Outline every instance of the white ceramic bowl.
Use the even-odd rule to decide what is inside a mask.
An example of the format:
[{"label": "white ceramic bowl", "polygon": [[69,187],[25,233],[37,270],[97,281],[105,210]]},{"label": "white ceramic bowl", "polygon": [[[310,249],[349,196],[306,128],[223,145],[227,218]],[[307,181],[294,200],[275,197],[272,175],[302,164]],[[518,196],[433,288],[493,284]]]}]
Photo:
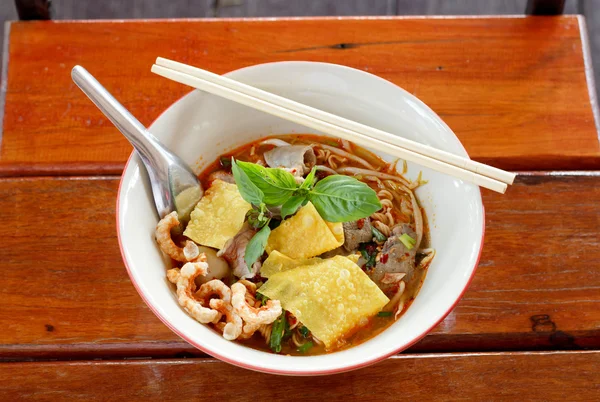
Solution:
[{"label": "white ceramic bowl", "polygon": [[[153,234],[158,220],[144,169],[138,156],[132,153],[122,176],[117,203],[117,227],[122,256],[133,284],[152,311],[171,329],[186,341],[203,351],[226,362],[254,370],[278,374],[309,375],[336,373],[366,366],[405,349],[419,340],[450,312],[466,289],[475,271],[483,244],[484,226],[484,212],[479,187],[409,163],[408,177],[415,178],[420,169],[429,183],[416,191],[429,219],[432,247],[438,250],[420,292],[406,313],[386,331],[364,343],[346,350],[319,356],[292,357],[261,352],[227,340],[187,315],[178,304],[173,290],[166,279],[167,263],[154,241]],[[281,62],[254,66],[228,73],[229,77],[321,109],[463,156],[467,153],[451,130],[433,111],[411,94],[387,81],[368,73],[338,65],[308,62]],[[310,133],[315,131],[200,91],[193,91],[168,108],[150,127],[151,132],[198,171],[224,152],[267,135],[287,133]]]}]

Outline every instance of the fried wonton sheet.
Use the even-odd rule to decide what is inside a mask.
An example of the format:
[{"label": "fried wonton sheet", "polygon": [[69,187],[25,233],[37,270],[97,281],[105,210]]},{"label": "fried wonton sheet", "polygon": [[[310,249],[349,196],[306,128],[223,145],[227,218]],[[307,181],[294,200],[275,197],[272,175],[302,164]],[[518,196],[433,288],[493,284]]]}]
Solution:
[{"label": "fried wonton sheet", "polygon": [[221,249],[227,240],[236,235],[242,227],[244,223],[246,212],[251,209],[251,205],[242,198],[236,185],[216,179],[207,190],[192,212],[190,221],[184,233],[184,235],[201,245]]},{"label": "fried wonton sheet", "polygon": [[310,265],[305,265],[273,274],[269,279],[258,291],[271,299],[280,300],[283,308],[293,314],[329,349],[337,347],[340,341],[355,329],[366,324],[369,318],[378,313],[390,301],[378,287],[358,266],[347,257],[336,256]]},{"label": "fried wonton sheet", "polygon": [[304,206],[294,216],[283,221],[280,226],[273,230],[270,235],[267,243],[266,250],[269,254],[276,250],[293,259],[304,259],[316,256],[341,246],[344,242],[343,228],[342,223],[331,223],[323,220],[311,202],[309,202]]},{"label": "fried wonton sheet", "polygon": [[260,275],[265,278],[268,278],[273,275],[280,272],[285,271],[301,266],[314,264],[322,261],[322,259],[316,257],[307,259],[293,259],[275,250],[274,250],[263,263],[260,271]]},{"label": "fried wonton sheet", "polygon": [[[305,259],[293,259],[275,250],[268,257],[263,263],[260,271],[260,275],[265,278],[268,278],[274,274],[302,266],[307,265],[312,265],[324,261],[323,258],[316,257]],[[357,254],[352,254],[344,257],[356,264],[360,256]]]}]

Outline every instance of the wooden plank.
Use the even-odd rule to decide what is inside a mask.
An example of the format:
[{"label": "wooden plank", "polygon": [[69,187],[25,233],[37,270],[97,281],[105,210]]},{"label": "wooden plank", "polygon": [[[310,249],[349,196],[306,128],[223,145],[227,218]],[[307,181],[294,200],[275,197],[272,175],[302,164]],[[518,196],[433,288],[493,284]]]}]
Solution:
[{"label": "wooden plank", "polygon": [[[418,346],[424,350],[442,350],[488,348],[499,350],[529,348],[581,349],[600,345],[600,272],[600,253],[591,250],[600,250],[600,191],[596,186],[600,181],[599,173],[574,172],[565,174],[521,174],[505,196],[483,193],[486,212],[486,229],[484,249],[476,275],[467,292],[455,310]],[[581,191],[575,189],[587,186],[596,187]]]},{"label": "wooden plank", "polygon": [[[81,358],[120,356],[165,356],[200,355],[197,351],[169,331],[148,309],[134,290],[123,266],[116,238],[114,207],[118,183],[115,177],[82,178],[18,178],[0,180],[0,236],[3,240],[0,255],[4,267],[0,290],[0,359],[76,357]],[[589,175],[577,174],[535,174],[519,175],[516,184],[504,195],[484,193],[487,221],[485,245],[478,272],[463,299],[444,321],[411,351],[497,350],[516,349],[575,349],[600,347],[600,272],[597,268],[600,260],[600,175],[593,173]]]},{"label": "wooden plank", "polygon": [[382,19],[372,18],[285,20],[216,20],[196,21],[20,23],[12,24],[3,139],[0,154],[0,174],[78,174],[89,168],[119,173],[131,148],[70,80],[69,71],[74,64],[83,64],[145,124],[149,124],[170,104],[190,90],[186,87],[151,74],[148,69],[157,55],[170,57],[220,73],[263,62],[289,60],[311,60],[344,64],[374,73],[392,81],[418,96],[436,110],[455,131],[474,159],[509,169],[539,169],[600,168],[600,149],[587,87],[578,19],[574,17],[549,18]]},{"label": "wooden plank", "polygon": [[374,400],[381,401],[416,400],[514,400],[519,399],[551,401],[591,401],[600,398],[600,351],[584,352],[531,352],[511,353],[406,355],[393,357],[373,366],[347,373],[322,377],[292,377],[276,376],[248,371],[211,359],[58,362],[36,363],[0,363],[0,387],[6,400],[50,401],[61,400],[169,400],[227,400],[243,401],[295,399],[306,401],[323,401],[325,388],[327,400]]}]

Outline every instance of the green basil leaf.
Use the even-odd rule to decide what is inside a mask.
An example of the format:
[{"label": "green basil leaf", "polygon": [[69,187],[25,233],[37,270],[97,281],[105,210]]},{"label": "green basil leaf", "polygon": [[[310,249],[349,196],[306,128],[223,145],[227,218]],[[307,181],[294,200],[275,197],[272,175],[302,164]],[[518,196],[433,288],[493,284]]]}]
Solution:
[{"label": "green basil leaf", "polygon": [[306,195],[293,195],[284,203],[281,209],[281,216],[283,220],[288,216],[294,214],[306,199]]},{"label": "green basil leaf", "polygon": [[237,186],[240,193],[243,199],[247,202],[254,205],[260,205],[263,201],[264,194],[251,180],[244,170],[239,167],[237,162],[232,158],[231,161],[232,172]]},{"label": "green basil leaf", "polygon": [[316,167],[313,167],[312,169],[306,177],[303,183],[301,184],[300,189],[311,189],[314,184],[315,180],[316,171]]},{"label": "green basil leaf", "polygon": [[309,195],[309,198],[323,219],[330,222],[344,222],[353,221],[370,216],[373,213],[381,209],[382,207],[375,191],[366,184],[352,177],[343,175],[333,175],[325,178],[317,183]]},{"label": "green basil leaf", "polygon": [[260,231],[256,233],[248,243],[246,247],[245,252],[244,259],[249,269],[263,254],[267,243],[268,238],[271,232],[267,221],[267,223]]},{"label": "green basil leaf", "polygon": [[293,175],[285,170],[277,168],[268,168],[255,164],[241,161],[237,161],[239,168],[244,171],[252,183],[264,193],[263,201],[268,205],[280,205],[284,204],[294,191],[298,189],[298,185]]}]

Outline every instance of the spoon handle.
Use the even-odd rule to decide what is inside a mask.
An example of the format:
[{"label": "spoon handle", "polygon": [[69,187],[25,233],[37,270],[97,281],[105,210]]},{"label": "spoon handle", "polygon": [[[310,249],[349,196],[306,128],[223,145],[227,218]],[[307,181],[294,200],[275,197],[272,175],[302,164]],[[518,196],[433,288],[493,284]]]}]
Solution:
[{"label": "spoon handle", "polygon": [[134,148],[141,154],[142,158],[152,160],[154,159],[153,152],[157,147],[157,139],[149,133],[144,126],[99,83],[86,69],[80,66],[75,66],[72,70],[72,79],[78,86],[119,130],[129,141]]},{"label": "spoon handle", "polygon": [[72,78],[75,83],[119,130],[129,141],[140,156],[148,174],[158,214],[161,218],[172,211],[177,211],[181,220],[187,221],[190,211],[203,194],[202,186],[189,166],[164,146],[82,66],[75,66],[72,70]]}]

